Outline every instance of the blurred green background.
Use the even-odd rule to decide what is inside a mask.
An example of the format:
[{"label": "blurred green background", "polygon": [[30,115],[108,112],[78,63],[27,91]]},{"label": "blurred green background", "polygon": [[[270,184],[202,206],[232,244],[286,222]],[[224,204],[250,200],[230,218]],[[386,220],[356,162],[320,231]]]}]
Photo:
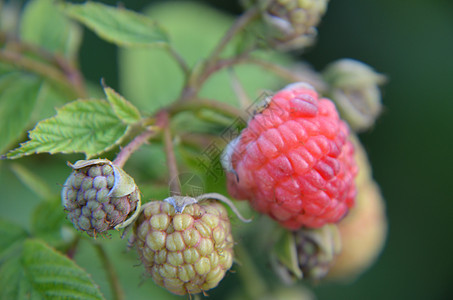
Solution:
[{"label": "blurred green background", "polygon": [[[354,58],[373,66],[377,71],[386,74],[389,80],[383,89],[385,110],[373,129],[360,136],[368,152],[373,168],[375,178],[379,184],[386,200],[389,228],[387,244],[378,262],[360,278],[351,284],[317,284],[312,286],[317,298],[322,299],[453,299],[453,191],[451,183],[453,164],[453,2],[445,0],[421,0],[405,1],[383,0],[342,0],[331,2],[319,30],[319,36],[317,44],[299,57],[306,60],[319,70],[332,61],[344,57]],[[80,54],[82,71],[88,78],[97,83],[102,76],[110,86],[119,87],[117,48],[101,40],[91,32],[85,30],[84,41]],[[16,216],[21,211],[20,222],[28,219],[30,208],[24,209],[22,199],[32,196],[4,165],[0,165],[0,185],[19,192],[2,194],[0,202],[0,215],[7,217]],[[235,1],[203,1],[208,5],[232,15],[237,15],[242,11]],[[43,177],[50,182],[62,183],[61,173],[46,167],[43,171]],[[125,7],[137,10],[147,7],[150,1],[124,0]],[[131,254],[120,262],[120,273],[126,273],[131,264],[138,264]],[[27,157],[28,162],[42,169],[51,158],[43,155],[38,163]],[[96,274],[98,265],[90,266],[90,260],[84,263],[83,250],[80,255],[80,264]],[[125,285],[138,285],[139,278],[125,278]],[[123,244],[116,240],[108,240],[112,254],[116,244]],[[213,300],[229,287],[225,285],[213,294]],[[149,278],[138,289],[142,291],[152,284]],[[164,298],[166,292],[158,288],[152,288],[153,293],[157,292]],[[94,275],[97,280],[106,280],[100,275]],[[102,2],[116,5],[116,0]],[[66,156],[60,160],[72,160]],[[229,285],[236,282],[229,280]]]},{"label": "blurred green background", "polygon": [[[321,284],[315,287],[315,294],[322,299],[453,299],[453,191],[452,187],[453,173],[453,2],[446,0],[420,0],[406,1],[384,0],[343,0],[330,2],[327,13],[318,29],[318,43],[301,56],[320,71],[332,60],[347,57],[357,59],[371,65],[379,72],[386,74],[389,80],[383,89],[384,112],[372,130],[360,136],[368,152],[373,168],[375,178],[380,185],[386,201],[389,221],[389,232],[387,244],[377,264],[351,285]],[[238,14],[242,11],[236,1],[202,1],[229,14]],[[96,68],[89,71],[95,79],[106,75],[105,68]],[[85,44],[85,53],[83,67],[88,69],[90,65],[89,45]],[[143,8],[143,1],[127,1],[127,7],[138,9]],[[111,69],[111,79],[116,80],[114,66],[106,59],[101,62]],[[94,38],[92,42],[101,48],[105,43]],[[115,52],[112,45],[109,50]]]}]

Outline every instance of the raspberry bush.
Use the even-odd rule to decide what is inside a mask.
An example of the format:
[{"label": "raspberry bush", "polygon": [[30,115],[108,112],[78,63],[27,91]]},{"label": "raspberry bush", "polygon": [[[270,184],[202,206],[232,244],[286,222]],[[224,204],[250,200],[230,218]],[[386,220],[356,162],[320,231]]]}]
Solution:
[{"label": "raspberry bush", "polygon": [[[68,1],[31,0],[22,6],[16,1],[0,2],[0,147],[2,161],[41,200],[37,206],[26,208],[31,214],[29,226],[21,226],[13,219],[0,219],[0,299],[171,299],[183,295],[221,299],[313,299],[309,280],[336,280],[359,275],[375,261],[384,244],[387,227],[383,202],[377,183],[373,180],[366,154],[354,132],[368,130],[381,112],[380,87],[385,78],[363,63],[350,59],[333,62],[320,72],[301,64],[299,54],[315,46],[318,26],[328,9],[328,1],[291,1],[269,0],[242,1],[243,13],[235,19],[197,3],[171,1],[152,5],[143,13],[94,1],[79,4]],[[97,85],[79,68],[83,30],[88,30],[119,49],[119,84],[112,83],[107,72]],[[288,283],[303,280],[303,285],[288,287]],[[50,177],[58,182],[57,186],[45,179]]]}]

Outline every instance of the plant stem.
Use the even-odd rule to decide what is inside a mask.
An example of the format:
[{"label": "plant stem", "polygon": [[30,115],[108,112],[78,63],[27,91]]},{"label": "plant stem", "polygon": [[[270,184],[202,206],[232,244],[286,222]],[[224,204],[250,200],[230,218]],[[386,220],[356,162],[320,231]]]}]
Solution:
[{"label": "plant stem", "polygon": [[44,63],[28,58],[17,53],[6,50],[2,50],[0,53],[0,61],[8,64],[13,65],[26,70],[34,73],[48,79],[53,82],[61,86],[68,92],[77,97],[83,98],[85,95],[84,91],[77,89],[72,83],[68,81],[64,73],[63,73],[54,67]]},{"label": "plant stem", "polygon": [[173,46],[169,45],[168,44],[167,49],[170,55],[174,58],[181,68],[186,76],[190,76],[189,75],[191,71],[190,68],[187,63],[181,55],[175,50]]},{"label": "plant stem", "polygon": [[301,71],[294,71],[290,69],[284,67],[278,64],[268,61],[257,58],[250,57],[241,61],[237,63],[249,63],[254,64],[272,72],[281,77],[291,82],[298,82],[302,81],[307,82],[315,87],[318,92],[324,92],[327,88],[326,84],[319,78],[316,77],[306,71],[305,72]]},{"label": "plant stem", "polygon": [[93,243],[93,244],[97,253],[101,259],[102,263],[104,267],[109,281],[113,299],[116,300],[125,300],[125,295],[123,290],[120,284],[119,279],[113,265],[111,261],[108,257],[107,253],[102,245],[96,242]]},{"label": "plant stem", "polygon": [[173,143],[172,138],[170,126],[168,119],[168,112],[163,112],[163,117],[165,124],[163,134],[165,148],[167,164],[169,172],[170,192],[171,196],[176,195],[181,195],[181,189],[178,177],[179,173],[178,172],[177,163],[174,151]]},{"label": "plant stem", "polygon": [[119,167],[122,168],[132,154],[136,151],[145,143],[152,137],[156,135],[159,131],[157,128],[155,129],[148,129],[144,131],[139,135],[134,138],[130,143],[123,148],[121,150],[112,163]]},{"label": "plant stem", "polygon": [[179,101],[182,102],[187,101],[195,96],[196,96],[202,85],[210,75],[216,71],[216,69],[212,67],[216,65],[220,55],[231,40],[251,22],[258,16],[259,11],[257,7],[252,7],[239,17],[236,20],[225,34],[211,53],[208,58],[205,59],[203,63],[199,65],[200,68],[195,67],[191,72],[183,89],[181,97]]},{"label": "plant stem", "polygon": [[249,107],[252,103],[251,99],[248,96],[245,90],[238,77],[232,68],[229,71],[231,82],[232,87],[239,101],[240,105],[240,107],[245,109],[245,108]]},{"label": "plant stem", "polygon": [[232,39],[232,38],[242,30],[252,21],[258,16],[258,11],[257,7],[252,7],[239,17],[226,33],[206,61],[208,65],[213,64],[217,61],[219,56],[226,46]]},{"label": "plant stem", "polygon": [[[0,32],[0,43],[5,45],[4,49],[0,52],[6,53],[6,58],[11,59],[11,53],[16,55],[11,62],[11,63],[15,64],[15,59],[18,57],[22,57],[24,53],[29,53],[49,63],[47,64],[28,58],[28,60],[45,66],[51,68],[50,64],[56,67],[52,73],[56,75],[51,74],[49,79],[53,80],[58,83],[65,81],[67,82],[62,85],[69,85],[78,97],[85,98],[87,94],[82,74],[74,65],[74,64],[64,57],[58,54],[50,52],[43,48],[35,45],[23,42],[12,36],[7,35],[6,33]],[[19,66],[28,70],[36,73],[44,77],[47,77],[32,66],[30,70],[26,66],[31,64],[25,60],[25,65],[18,64]],[[56,71],[60,72],[57,74],[54,72]],[[67,80],[63,80],[64,77]]]},{"label": "plant stem", "polygon": [[71,243],[68,248],[65,252],[66,252],[66,256],[71,259],[73,259],[80,241],[80,235],[77,235]]},{"label": "plant stem", "polygon": [[184,102],[176,102],[172,105],[168,107],[167,112],[172,115],[185,111],[197,111],[203,109],[209,109],[229,117],[234,118],[240,117],[247,121],[248,115],[243,111],[233,106],[226,103],[217,101],[216,100],[206,99],[194,98]]}]

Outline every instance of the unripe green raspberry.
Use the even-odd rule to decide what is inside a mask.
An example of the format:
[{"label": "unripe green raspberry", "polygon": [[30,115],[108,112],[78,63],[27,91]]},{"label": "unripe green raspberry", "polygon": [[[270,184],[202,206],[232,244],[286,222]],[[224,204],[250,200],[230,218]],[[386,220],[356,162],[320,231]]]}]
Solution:
[{"label": "unripe green raspberry", "polygon": [[270,30],[270,40],[279,50],[290,50],[303,48],[312,44],[317,33],[316,27],[327,9],[328,0],[260,0],[260,5],[264,7],[263,14],[263,18]]},{"label": "unripe green raspberry", "polygon": [[218,201],[209,200],[198,203],[194,198],[173,196],[162,201],[150,202],[143,206],[143,210],[134,226],[134,242],[137,248],[140,258],[148,272],[156,283],[173,293],[180,295],[200,293],[216,287],[223,278],[227,270],[231,268],[233,261],[233,239],[227,211]]},{"label": "unripe green raspberry", "polygon": [[68,214],[68,218],[74,225],[77,229],[85,232],[92,237],[112,229],[118,229],[124,227],[132,221],[137,215],[140,209],[140,193],[133,179],[120,168],[114,165],[111,161],[104,159],[94,159],[77,161],[74,165],[69,164],[73,171],[67,179],[63,187],[61,195],[63,205]]},{"label": "unripe green raspberry", "polygon": [[343,119],[345,119],[354,131],[362,131],[367,129],[372,126],[382,110],[381,95],[379,87],[386,81],[385,76],[376,72],[369,66],[356,60],[350,59],[340,59],[328,65],[323,73],[323,77],[328,86],[328,90],[327,94],[336,104]]}]

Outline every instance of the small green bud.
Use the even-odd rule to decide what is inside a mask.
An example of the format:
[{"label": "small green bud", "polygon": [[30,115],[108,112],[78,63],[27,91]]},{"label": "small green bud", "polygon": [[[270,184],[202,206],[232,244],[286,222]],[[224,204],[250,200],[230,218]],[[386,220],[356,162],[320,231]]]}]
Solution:
[{"label": "small green bud", "polygon": [[299,49],[309,46],[313,43],[317,34],[316,28],[327,9],[328,0],[258,0],[261,8],[262,6],[262,17],[268,29],[268,41],[278,49],[283,51]]},{"label": "small green bud", "polygon": [[280,238],[275,245],[272,257],[273,268],[283,281],[289,283],[298,279],[310,279],[317,280],[323,278],[327,273],[334,260],[335,256],[341,252],[341,242],[337,226],[330,224],[316,229],[303,228],[294,232],[290,231],[284,230]]},{"label": "small green bud", "polygon": [[386,80],[385,76],[376,72],[369,66],[356,60],[350,59],[340,59],[327,66],[323,73],[324,79],[329,86],[327,94],[335,103],[343,119],[346,120],[354,131],[362,131],[371,127],[382,110],[381,94],[379,88]]}]

